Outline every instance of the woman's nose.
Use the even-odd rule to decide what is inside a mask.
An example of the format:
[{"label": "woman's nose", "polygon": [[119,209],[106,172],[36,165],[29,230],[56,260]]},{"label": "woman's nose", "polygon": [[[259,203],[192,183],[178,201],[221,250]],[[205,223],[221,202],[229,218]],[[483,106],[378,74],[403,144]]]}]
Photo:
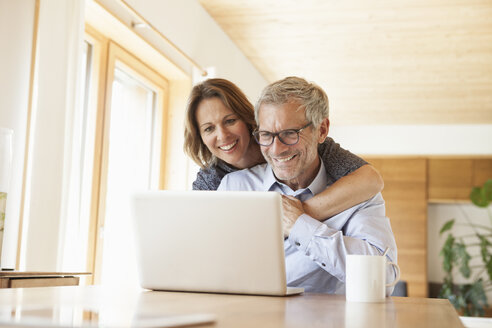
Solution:
[{"label": "woman's nose", "polygon": [[217,128],[217,138],[220,140],[224,139],[229,135],[229,131],[226,128],[219,126]]}]

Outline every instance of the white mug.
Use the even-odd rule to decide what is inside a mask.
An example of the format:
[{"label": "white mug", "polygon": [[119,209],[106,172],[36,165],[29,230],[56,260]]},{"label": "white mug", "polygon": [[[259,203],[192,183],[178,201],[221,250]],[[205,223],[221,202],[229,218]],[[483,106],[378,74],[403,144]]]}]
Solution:
[{"label": "white mug", "polygon": [[[396,263],[386,261],[386,256],[368,255],[347,255],[346,260],[346,300],[354,302],[384,302],[386,294],[386,287],[394,286],[400,278],[400,269]],[[390,283],[386,283],[386,265],[391,265],[395,267],[396,271],[396,277],[394,281]]]}]

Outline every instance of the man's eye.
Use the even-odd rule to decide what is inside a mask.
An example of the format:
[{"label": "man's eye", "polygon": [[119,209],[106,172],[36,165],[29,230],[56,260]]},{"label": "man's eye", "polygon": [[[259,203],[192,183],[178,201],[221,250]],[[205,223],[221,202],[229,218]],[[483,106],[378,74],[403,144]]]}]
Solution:
[{"label": "man's eye", "polygon": [[281,137],[286,138],[293,138],[297,137],[297,132],[294,130],[284,130],[286,131],[282,131],[281,136]]},{"label": "man's eye", "polygon": [[271,133],[269,132],[259,132],[259,137],[262,138],[269,138],[271,137]]}]

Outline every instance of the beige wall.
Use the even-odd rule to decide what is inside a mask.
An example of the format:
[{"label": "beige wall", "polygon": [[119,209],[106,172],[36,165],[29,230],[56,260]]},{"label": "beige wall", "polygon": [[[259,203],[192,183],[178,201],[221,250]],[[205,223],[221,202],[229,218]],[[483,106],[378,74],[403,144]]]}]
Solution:
[{"label": "beige wall", "polygon": [[202,7],[197,1],[191,0],[176,1],[172,0],[127,0],[131,5],[151,23],[202,67],[215,67],[215,76],[225,78],[235,82],[252,100],[256,99],[262,88],[268,83],[265,79]]},{"label": "beige wall", "polygon": [[0,0],[0,42],[2,49],[0,55],[0,126],[10,128],[14,131],[13,142],[13,160],[11,180],[6,212],[5,234],[1,257],[1,268],[14,268],[17,245],[17,239],[21,197],[22,177],[24,166],[24,148],[26,141],[26,125],[29,91],[29,83],[31,56],[34,10],[34,0],[22,0],[16,1]]}]

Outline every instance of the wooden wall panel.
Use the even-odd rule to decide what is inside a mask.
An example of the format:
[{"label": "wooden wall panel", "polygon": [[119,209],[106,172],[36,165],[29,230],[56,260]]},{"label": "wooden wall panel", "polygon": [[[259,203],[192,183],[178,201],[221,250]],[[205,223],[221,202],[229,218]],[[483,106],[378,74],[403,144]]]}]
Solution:
[{"label": "wooden wall panel", "polygon": [[487,157],[449,158],[429,158],[428,162],[429,164],[428,184],[429,202],[468,201],[470,192],[472,187],[479,186],[489,179],[492,179],[492,158]]},{"label": "wooden wall panel", "polygon": [[445,200],[461,200],[468,199],[472,179],[473,159],[431,158],[429,160],[429,186],[428,190],[429,194],[429,199],[433,201]]},{"label": "wooden wall panel", "polygon": [[484,184],[488,179],[492,179],[492,158],[483,158],[479,159],[474,159],[473,162],[473,171],[472,186],[480,186]]},{"label": "wooden wall panel", "polygon": [[427,291],[427,181],[427,160],[423,158],[411,158],[366,158],[381,174],[385,183],[383,194],[386,204],[387,215],[390,219],[398,248],[398,263],[401,269],[401,279],[407,281],[409,296],[418,297],[427,297]]}]

